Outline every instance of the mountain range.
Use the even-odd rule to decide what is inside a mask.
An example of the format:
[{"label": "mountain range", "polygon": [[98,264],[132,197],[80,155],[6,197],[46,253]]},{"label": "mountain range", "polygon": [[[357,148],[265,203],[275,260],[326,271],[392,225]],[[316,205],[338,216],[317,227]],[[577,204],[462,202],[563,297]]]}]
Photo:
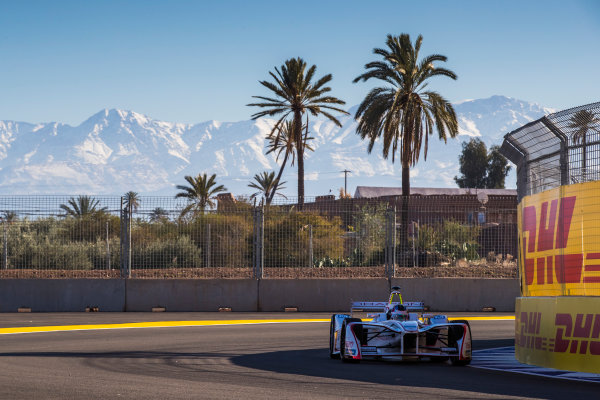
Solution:
[{"label": "mountain range", "polygon": [[[188,124],[160,121],[133,111],[103,109],[77,126],[54,122],[36,123],[0,121],[0,194],[122,194],[131,190],[144,195],[175,195],[177,184],[185,184],[184,176],[202,173],[217,173],[217,181],[236,195],[253,193],[247,185],[254,175],[263,171],[278,170],[278,161],[273,154],[265,155],[266,138],[275,121],[266,119],[231,122],[208,121],[196,124]],[[307,195],[337,194],[344,181],[342,170],[348,170],[348,191],[353,193],[356,186],[401,186],[401,168],[399,163],[384,159],[381,154],[381,145],[376,144],[371,154],[367,154],[367,144],[355,133],[356,123],[353,118],[356,107],[348,109],[350,116],[340,116],[341,128],[324,119],[313,119],[308,123],[314,151],[306,154],[305,173]],[[463,141],[479,136],[487,145],[500,144],[504,134],[555,110],[532,103],[503,96],[493,96],[486,99],[469,100],[454,104],[460,127],[460,135],[444,144],[432,136],[426,161],[422,154],[419,162],[411,171],[411,187],[457,187],[453,179],[458,173],[458,159]],[[284,175],[284,194],[296,196],[296,167],[287,166]],[[507,180],[507,188],[516,187],[514,168]]]}]

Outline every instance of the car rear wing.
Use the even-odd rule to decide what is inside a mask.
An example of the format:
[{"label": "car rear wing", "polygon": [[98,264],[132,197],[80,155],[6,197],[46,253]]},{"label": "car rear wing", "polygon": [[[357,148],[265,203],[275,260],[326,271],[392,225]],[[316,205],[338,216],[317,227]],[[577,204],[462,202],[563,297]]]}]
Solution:
[{"label": "car rear wing", "polygon": [[385,312],[387,307],[391,305],[392,306],[400,304],[404,305],[407,311],[423,311],[425,307],[424,302],[393,302],[391,303],[383,301],[385,302],[352,302],[351,307],[351,312]]}]

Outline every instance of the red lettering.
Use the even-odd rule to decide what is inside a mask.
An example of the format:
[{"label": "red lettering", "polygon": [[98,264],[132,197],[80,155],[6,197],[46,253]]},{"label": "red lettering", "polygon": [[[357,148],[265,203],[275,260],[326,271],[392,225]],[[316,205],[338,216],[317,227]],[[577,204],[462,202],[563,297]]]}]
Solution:
[{"label": "red lettering", "polygon": [[578,340],[572,340],[569,352],[572,353],[576,353],[577,351],[578,344]]},{"label": "red lettering", "polygon": [[523,250],[531,253],[535,252],[536,232],[536,210],[534,206],[528,206],[523,209],[523,232],[529,232],[528,241],[524,240],[524,246],[527,242],[527,250],[525,250],[525,245]]},{"label": "red lettering", "polygon": [[569,254],[563,255],[555,255],[555,272],[558,283],[581,283],[581,278],[583,266],[583,254]]},{"label": "red lettering", "polygon": [[527,332],[531,334],[534,334],[536,330],[537,320],[537,313],[533,312],[535,313],[530,313],[530,319],[529,317]]},{"label": "red lettering", "polygon": [[538,251],[542,251],[549,250],[553,248],[554,236],[555,232],[556,212],[557,208],[558,200],[554,199],[556,200],[552,200],[550,210],[550,218],[548,218],[548,202],[542,203],[540,219],[539,231],[538,246]]},{"label": "red lettering", "polygon": [[545,260],[547,260],[543,257],[539,258],[537,258],[537,284],[543,284],[546,282],[544,281],[545,275]]},{"label": "red lettering", "polygon": [[590,338],[590,333],[592,326],[592,322],[594,315],[592,314],[585,314],[585,324],[583,321],[584,314],[577,314],[574,328],[573,333],[573,337],[582,338]]},{"label": "red lettering", "polygon": [[559,210],[558,221],[558,231],[556,236],[556,240],[555,249],[564,249],[567,245],[574,208],[576,200],[576,196],[572,196],[570,197],[566,197],[561,199]]},{"label": "red lettering", "polygon": [[568,348],[571,340],[563,340],[563,336],[570,337],[572,330],[572,319],[571,314],[562,313],[558,313],[555,317],[555,325],[558,326],[556,333],[555,343],[554,348],[554,352],[565,352]]},{"label": "red lettering", "polygon": [[587,341],[581,341],[579,352],[581,354],[585,354],[587,353],[587,349],[588,343]]},{"label": "red lettering", "polygon": [[591,341],[593,342],[590,342],[590,353],[593,355],[600,355],[600,342],[595,341]]},{"label": "red lettering", "polygon": [[600,336],[600,314],[596,314],[595,316],[593,329],[592,331],[591,338],[599,338]]}]

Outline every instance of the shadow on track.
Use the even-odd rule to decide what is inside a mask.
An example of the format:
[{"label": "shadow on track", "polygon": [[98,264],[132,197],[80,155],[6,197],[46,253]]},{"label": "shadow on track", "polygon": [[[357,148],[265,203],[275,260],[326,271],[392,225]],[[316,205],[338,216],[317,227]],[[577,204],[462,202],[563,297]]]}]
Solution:
[{"label": "shadow on track", "polygon": [[[313,349],[309,350],[284,351],[233,357],[232,362],[240,366],[271,371],[278,373],[312,376],[318,379],[336,379],[385,385],[410,386],[457,390],[492,395],[515,396],[555,399],[564,399],[570,397],[575,393],[582,396],[588,395],[593,397],[597,396],[598,385],[589,383],[555,380],[533,376],[484,370],[425,361],[413,362],[396,362],[364,361],[358,364],[347,364],[328,358],[328,349]],[[475,343],[476,349],[509,346],[515,343],[511,340],[488,340]]]}]

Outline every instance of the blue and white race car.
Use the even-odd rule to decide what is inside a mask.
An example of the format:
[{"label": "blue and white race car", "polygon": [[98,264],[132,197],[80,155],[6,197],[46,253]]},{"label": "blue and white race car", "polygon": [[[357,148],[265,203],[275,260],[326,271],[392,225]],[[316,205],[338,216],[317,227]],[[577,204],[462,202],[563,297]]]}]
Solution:
[{"label": "blue and white race car", "polygon": [[[467,320],[457,320],[449,321],[446,315],[423,314],[424,306],[423,302],[403,302],[399,287],[393,287],[388,302],[353,302],[351,306],[351,314],[335,314],[331,317],[329,350],[331,358],[340,358],[345,362],[357,362],[362,359],[389,360],[393,361],[426,359],[443,362],[449,360],[454,365],[468,365],[471,360],[471,347],[472,343],[470,326]],[[367,322],[353,316],[356,311],[369,312],[376,312],[368,315],[372,320]],[[393,301],[396,295],[399,301]]]}]

